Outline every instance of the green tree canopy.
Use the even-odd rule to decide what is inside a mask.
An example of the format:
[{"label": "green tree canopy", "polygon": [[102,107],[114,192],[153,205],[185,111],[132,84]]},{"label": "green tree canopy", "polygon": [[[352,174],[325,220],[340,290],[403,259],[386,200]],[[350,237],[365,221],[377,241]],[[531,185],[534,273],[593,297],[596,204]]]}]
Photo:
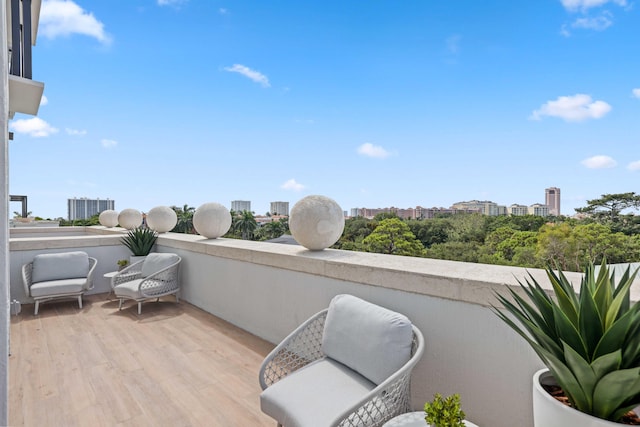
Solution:
[{"label": "green tree canopy", "polygon": [[362,244],[365,251],[379,253],[398,255],[415,256],[425,256],[425,251],[424,247],[415,237],[405,222],[398,218],[383,219],[376,228],[370,235],[363,239]]}]

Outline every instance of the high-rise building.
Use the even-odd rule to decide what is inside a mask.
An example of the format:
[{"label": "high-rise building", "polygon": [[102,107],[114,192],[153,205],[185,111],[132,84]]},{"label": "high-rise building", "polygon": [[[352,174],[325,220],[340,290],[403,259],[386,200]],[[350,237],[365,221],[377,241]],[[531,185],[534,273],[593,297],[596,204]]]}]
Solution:
[{"label": "high-rise building", "polygon": [[241,212],[246,211],[251,212],[251,201],[236,200],[231,202],[231,210],[235,212]]},{"label": "high-rise building", "polygon": [[74,199],[68,199],[68,220],[88,219],[93,216],[98,214],[106,210],[115,210],[115,200],[105,199],[72,198]]},{"label": "high-rise building", "polygon": [[560,188],[555,187],[545,188],[545,203],[549,208],[549,214],[557,216],[561,215],[560,192]]},{"label": "high-rise building", "polygon": [[289,215],[289,202],[280,201],[270,202],[270,213],[274,215],[278,215],[287,216]]},{"label": "high-rise building", "polygon": [[524,216],[529,214],[529,209],[526,205],[514,204],[513,204],[509,207],[509,211],[510,215],[515,216]]},{"label": "high-rise building", "polygon": [[549,207],[546,205],[536,204],[534,204],[530,206],[528,211],[529,215],[541,216],[544,217],[549,216]]}]

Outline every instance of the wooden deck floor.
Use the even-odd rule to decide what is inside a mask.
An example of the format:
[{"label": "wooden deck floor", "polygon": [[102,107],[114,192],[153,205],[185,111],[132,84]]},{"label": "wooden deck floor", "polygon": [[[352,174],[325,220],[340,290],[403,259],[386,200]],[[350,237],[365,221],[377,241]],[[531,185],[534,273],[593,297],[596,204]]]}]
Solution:
[{"label": "wooden deck floor", "polygon": [[103,294],[85,297],[84,308],[79,310],[75,301],[51,302],[40,306],[39,316],[33,316],[33,306],[24,306],[21,315],[11,317],[11,336],[9,366],[9,421],[12,426],[257,426],[275,427],[276,422],[260,412],[258,374],[260,363],[274,346],[184,302],[177,304],[173,298],[143,304],[142,315],[138,316],[136,305],[130,302],[119,312],[116,299],[110,300]]}]

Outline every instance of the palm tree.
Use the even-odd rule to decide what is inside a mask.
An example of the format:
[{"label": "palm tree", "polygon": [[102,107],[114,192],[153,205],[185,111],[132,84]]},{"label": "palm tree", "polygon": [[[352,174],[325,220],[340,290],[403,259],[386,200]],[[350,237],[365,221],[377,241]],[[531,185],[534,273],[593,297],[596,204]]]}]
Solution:
[{"label": "palm tree", "polygon": [[193,219],[195,208],[187,205],[189,204],[185,204],[182,208],[175,206],[170,206],[176,213],[177,217],[177,221],[176,225],[172,231],[181,233],[194,234]]},{"label": "palm tree", "polygon": [[234,225],[234,231],[241,233],[243,240],[249,240],[253,238],[253,235],[258,226],[258,225],[252,212],[244,210],[237,217]]}]

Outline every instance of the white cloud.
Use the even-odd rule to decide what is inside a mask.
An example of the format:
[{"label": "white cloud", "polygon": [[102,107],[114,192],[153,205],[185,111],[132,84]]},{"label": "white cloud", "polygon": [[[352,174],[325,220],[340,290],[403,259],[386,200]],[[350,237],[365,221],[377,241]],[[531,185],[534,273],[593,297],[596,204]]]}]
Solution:
[{"label": "white cloud", "polygon": [[218,14],[224,15],[228,14],[228,9],[224,8],[219,8],[218,12],[220,13]]},{"label": "white cloud", "polygon": [[47,105],[48,103],[48,98],[44,95],[42,95],[41,100],[39,105],[42,106]]},{"label": "white cloud", "polygon": [[599,119],[605,116],[612,108],[609,104],[603,101],[593,101],[589,95],[581,94],[577,94],[573,96],[560,96],[554,101],[549,101],[542,105],[539,109],[534,111],[530,117],[533,120],[539,120],[544,116],[557,117],[569,122],[578,122],[590,119]]},{"label": "white cloud", "polygon": [[185,3],[189,0],[157,0],[157,4],[160,6],[165,6],[178,5],[184,3]]},{"label": "white cloud", "polygon": [[632,90],[632,94],[635,98],[639,98],[640,100],[640,88],[635,88],[633,89]]},{"label": "white cloud", "polygon": [[233,72],[241,74],[255,82],[260,84],[264,87],[271,87],[268,78],[263,74],[257,71],[251,69],[243,65],[239,64],[235,64],[231,67],[225,67],[224,70],[229,72]]},{"label": "white cloud", "polygon": [[281,188],[287,190],[292,190],[298,192],[304,189],[306,187],[305,186],[299,183],[294,179],[290,179],[285,182],[285,183],[281,185]]},{"label": "white cloud", "polygon": [[603,6],[609,3],[616,4],[623,7],[627,6],[627,0],[561,0],[563,7],[570,12],[585,11],[592,8],[599,7]]},{"label": "white cloud", "polygon": [[446,43],[447,49],[451,54],[456,54],[459,52],[460,48],[460,44],[462,37],[462,36],[457,34],[451,36],[446,39]]},{"label": "white cloud", "polygon": [[43,120],[37,117],[29,119],[21,119],[13,121],[10,125],[10,127],[14,132],[29,135],[33,137],[46,137],[59,131],[53,127]]},{"label": "white cloud", "polygon": [[594,17],[582,17],[575,20],[571,25],[572,28],[582,29],[586,29],[599,31],[603,31],[607,28],[612,25],[612,21],[609,14],[604,14]]},{"label": "white cloud", "polygon": [[96,19],[92,13],[87,12],[71,0],[44,0],[41,7],[39,30],[39,34],[45,37],[53,39],[59,36],[68,36],[72,34],[81,34],[96,38],[100,43],[109,44],[112,38],[104,31],[104,24]]},{"label": "white cloud", "polygon": [[118,145],[118,142],[114,140],[106,139],[102,139],[101,141],[101,145],[105,148],[109,149],[114,148]]},{"label": "white cloud", "polygon": [[389,157],[390,153],[380,146],[376,146],[370,143],[365,143],[358,147],[357,152],[362,155],[370,157],[379,158],[384,158]]},{"label": "white cloud", "polygon": [[598,155],[585,159],[581,162],[584,166],[590,169],[597,169],[612,168],[616,166],[617,162],[612,158],[608,156],[604,155]]},{"label": "white cloud", "polygon": [[80,130],[68,128],[65,128],[65,132],[69,135],[74,136],[83,136],[87,134],[87,131],[85,130]]},{"label": "white cloud", "polygon": [[640,171],[640,160],[636,161],[635,161],[628,164],[627,168],[632,171]]}]

